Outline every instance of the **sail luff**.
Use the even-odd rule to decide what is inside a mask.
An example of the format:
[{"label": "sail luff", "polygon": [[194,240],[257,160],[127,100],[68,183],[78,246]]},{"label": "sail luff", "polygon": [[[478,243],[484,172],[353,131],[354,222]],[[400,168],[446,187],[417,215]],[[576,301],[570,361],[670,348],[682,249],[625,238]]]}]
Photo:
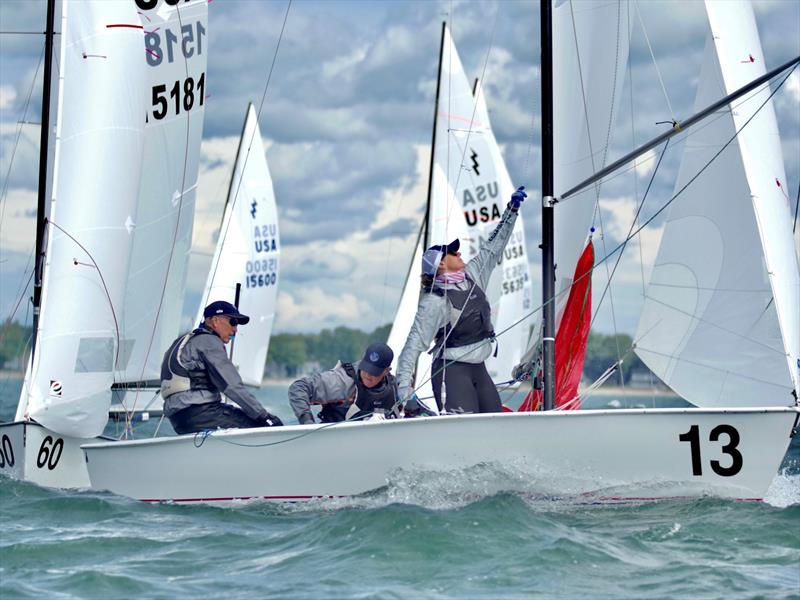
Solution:
[{"label": "sail luff", "polygon": [[281,248],[275,197],[255,108],[249,104],[228,196],[224,218],[203,298],[198,309],[197,322],[201,321],[203,308],[209,302],[219,300],[234,301],[236,285],[241,284],[239,310],[251,317],[250,322],[237,330],[232,359],[246,384],[254,386],[261,385],[275,313]]}]

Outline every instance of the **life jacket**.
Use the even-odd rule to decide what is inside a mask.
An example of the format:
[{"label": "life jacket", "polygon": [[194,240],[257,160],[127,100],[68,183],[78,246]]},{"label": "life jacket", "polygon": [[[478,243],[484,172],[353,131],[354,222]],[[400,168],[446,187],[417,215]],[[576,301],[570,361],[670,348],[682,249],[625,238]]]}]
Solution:
[{"label": "life jacket", "polygon": [[165,353],[161,369],[161,396],[165,399],[178,392],[206,390],[215,391],[216,389],[211,382],[205,370],[194,370],[190,371],[180,362],[180,355],[188,342],[197,335],[210,334],[214,333],[201,328],[199,328],[181,337],[177,338]]},{"label": "life jacket", "polygon": [[388,417],[392,417],[392,410],[397,402],[395,379],[393,375],[387,374],[380,384],[372,388],[365,386],[357,372],[353,363],[343,363],[342,366],[349,377],[353,378],[356,386],[356,394],[354,403],[359,410],[350,419],[358,419],[372,414],[376,412],[382,412]]},{"label": "life jacket", "polygon": [[[466,280],[470,285],[469,290],[445,289],[435,286],[426,290],[446,298],[449,305],[450,318],[448,323],[436,332],[434,350],[439,349],[446,342],[447,348],[454,348],[466,346],[487,339],[493,339],[495,335],[491,319],[491,307],[483,290],[467,275]],[[456,323],[454,328],[451,323]]]}]

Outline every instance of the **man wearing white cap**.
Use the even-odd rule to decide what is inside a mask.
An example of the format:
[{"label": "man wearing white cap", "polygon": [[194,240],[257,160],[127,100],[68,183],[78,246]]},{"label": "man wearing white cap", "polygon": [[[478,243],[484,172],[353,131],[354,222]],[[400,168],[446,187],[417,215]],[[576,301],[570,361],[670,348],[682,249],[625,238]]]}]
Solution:
[{"label": "man wearing white cap", "polygon": [[[457,239],[446,245],[431,246],[422,257],[422,286],[416,316],[398,361],[397,380],[402,400],[413,405],[416,400],[412,384],[414,371],[419,355],[427,350],[434,339],[432,372],[431,376],[434,394],[439,409],[452,413],[498,412],[502,410],[500,398],[495,386],[483,363],[492,354],[495,335],[491,321],[491,308],[484,291],[512,233],[519,208],[526,196],[524,187],[520,187],[512,195],[509,203],[497,226],[476,256],[465,265],[459,251],[460,243]],[[446,385],[446,405],[442,406],[442,381]]]}]

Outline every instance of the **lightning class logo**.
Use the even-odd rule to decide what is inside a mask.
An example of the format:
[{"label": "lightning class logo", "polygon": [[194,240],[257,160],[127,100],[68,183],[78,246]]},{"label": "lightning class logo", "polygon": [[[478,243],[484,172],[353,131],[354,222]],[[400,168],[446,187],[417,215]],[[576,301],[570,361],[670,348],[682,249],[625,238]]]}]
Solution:
[{"label": "lightning class logo", "polygon": [[251,208],[250,212],[251,216],[255,219],[256,215],[257,202],[254,198],[251,204]]},{"label": "lightning class logo", "polygon": [[473,165],[473,169],[476,175],[480,175],[479,168],[479,163],[477,160],[477,154],[473,149],[469,149],[471,150],[471,157]]}]

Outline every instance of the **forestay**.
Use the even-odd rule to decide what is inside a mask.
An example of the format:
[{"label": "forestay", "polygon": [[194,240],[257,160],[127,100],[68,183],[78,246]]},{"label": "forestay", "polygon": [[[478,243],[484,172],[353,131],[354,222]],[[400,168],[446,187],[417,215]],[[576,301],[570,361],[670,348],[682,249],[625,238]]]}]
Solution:
[{"label": "forestay", "polygon": [[252,320],[237,332],[233,346],[232,359],[246,384],[257,386],[261,384],[270,337],[275,315],[279,267],[280,247],[277,211],[272,183],[254,106],[250,104],[248,109],[237,155],[218,241],[196,321],[202,320],[203,307],[215,300],[235,301],[236,284],[241,284],[239,307],[241,312],[250,316]]},{"label": "forestay", "polygon": [[139,11],[145,28],[144,48],[140,55],[146,66],[148,80],[145,137],[138,210],[129,224],[135,238],[122,324],[124,335],[124,357],[122,382],[159,379],[159,367],[163,352],[178,334],[188,259],[190,250],[206,89],[206,62],[209,42],[207,30],[207,1],[199,0],[172,5],[166,1],[130,0]]},{"label": "forestay", "polygon": [[[637,333],[639,357],[666,383],[687,400],[700,407],[793,405],[792,391],[798,389],[798,358],[800,354],[800,289],[797,258],[793,247],[791,210],[778,184],[787,189],[776,120],[767,85],[721,112],[687,138],[676,187],[676,193],[710,162],[707,168],[671,205]],[[695,107],[703,107],[765,73],[764,59],[751,5],[744,2],[706,2],[712,32],[707,42]],[[715,156],[736,134],[736,139],[714,160]]]},{"label": "forestay", "polygon": [[127,276],[127,266],[131,251],[131,223],[139,191],[140,161],[144,140],[145,87],[146,75],[142,55],[142,29],[134,3],[78,0],[62,4],[59,93],[56,127],[55,162],[43,288],[36,351],[28,370],[16,419],[32,418],[53,431],[69,436],[88,437],[100,435],[106,423],[111,387],[118,364],[120,332],[118,327]]}]

